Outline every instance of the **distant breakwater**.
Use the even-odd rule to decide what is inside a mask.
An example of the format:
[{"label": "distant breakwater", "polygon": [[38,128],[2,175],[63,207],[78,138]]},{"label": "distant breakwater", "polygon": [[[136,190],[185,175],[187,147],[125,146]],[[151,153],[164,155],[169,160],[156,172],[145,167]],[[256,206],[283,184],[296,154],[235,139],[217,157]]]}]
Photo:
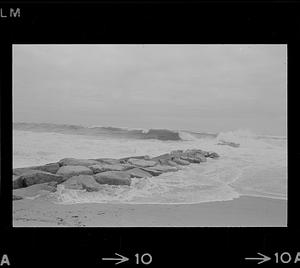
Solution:
[{"label": "distant breakwater", "polygon": [[59,185],[63,185],[66,189],[85,190],[89,192],[100,191],[104,185],[122,185],[131,186],[131,178],[144,178],[158,176],[167,172],[175,172],[192,163],[199,164],[208,160],[205,158],[219,158],[218,153],[205,151],[198,149],[189,149],[187,150],[177,150],[151,158],[147,155],[141,156],[134,156],[118,159],[108,158],[86,159],[65,158],[55,163],[51,163],[44,165],[13,169],[13,200],[19,200],[25,198],[33,198],[46,195],[52,192],[56,192]]}]

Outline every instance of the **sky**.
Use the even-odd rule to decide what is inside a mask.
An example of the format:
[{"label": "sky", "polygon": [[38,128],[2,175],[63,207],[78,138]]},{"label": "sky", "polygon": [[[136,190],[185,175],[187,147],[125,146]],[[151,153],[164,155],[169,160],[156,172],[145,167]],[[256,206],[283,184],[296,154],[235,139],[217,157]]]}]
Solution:
[{"label": "sky", "polygon": [[249,130],[258,134],[275,135],[286,135],[287,69],[287,45],[13,45],[13,122],[25,122],[75,124],[86,126],[108,126],[138,128],[163,128],[209,132],[231,131],[240,129]]}]

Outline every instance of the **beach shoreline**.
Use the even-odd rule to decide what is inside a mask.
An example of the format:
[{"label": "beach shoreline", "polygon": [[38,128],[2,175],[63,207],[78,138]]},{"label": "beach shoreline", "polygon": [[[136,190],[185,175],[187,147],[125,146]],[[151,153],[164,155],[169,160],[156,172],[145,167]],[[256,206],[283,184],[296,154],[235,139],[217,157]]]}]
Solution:
[{"label": "beach shoreline", "polygon": [[48,201],[37,199],[33,200],[27,199],[18,200],[13,202],[13,227],[287,227],[287,200],[260,197],[246,196],[227,201],[222,201],[206,202],[195,204],[120,204],[98,203],[86,203],[66,205],[55,204]]}]

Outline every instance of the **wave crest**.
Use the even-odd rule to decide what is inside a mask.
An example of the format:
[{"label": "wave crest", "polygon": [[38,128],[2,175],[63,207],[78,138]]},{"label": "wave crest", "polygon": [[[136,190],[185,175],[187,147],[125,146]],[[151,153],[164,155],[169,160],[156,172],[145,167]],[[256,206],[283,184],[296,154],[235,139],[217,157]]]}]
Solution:
[{"label": "wave crest", "polygon": [[196,140],[200,138],[209,137],[215,137],[215,134],[199,133],[187,131],[181,131],[166,129],[154,129],[132,128],[123,127],[101,126],[92,126],[88,127],[73,125],[66,125],[43,123],[14,123],[13,126],[15,130],[19,130],[37,132],[51,132],[65,134],[78,135],[97,136],[113,138],[140,139],[146,139],[167,140],[178,141],[182,140],[189,141]]}]

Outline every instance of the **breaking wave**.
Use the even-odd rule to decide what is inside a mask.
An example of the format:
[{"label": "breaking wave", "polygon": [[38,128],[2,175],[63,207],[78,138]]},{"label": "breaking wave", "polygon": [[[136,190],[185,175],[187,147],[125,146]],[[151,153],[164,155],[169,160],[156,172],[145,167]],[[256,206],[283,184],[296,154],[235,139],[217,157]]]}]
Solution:
[{"label": "breaking wave", "polygon": [[66,134],[76,135],[97,136],[113,138],[140,139],[146,139],[169,140],[175,141],[186,140],[194,140],[198,138],[209,137],[215,137],[217,134],[201,133],[186,131],[181,131],[166,129],[145,129],[120,127],[102,126],[95,126],[87,127],[76,125],[57,124],[41,123],[13,123],[14,130],[30,131],[35,132],[48,132]]},{"label": "breaking wave", "polygon": [[214,170],[214,164],[212,160],[211,163],[207,163],[206,168],[206,172],[204,172],[204,167],[193,165],[177,172],[163,174],[157,177],[145,178],[133,178],[131,186],[122,186],[102,185],[102,189],[98,192],[87,192],[84,190],[74,190],[66,189],[61,185],[56,192],[51,195],[53,202],[61,204],[86,203],[118,203],[141,204],[187,204],[217,201],[231,200],[240,196],[239,193],[222,181],[222,177],[230,176],[232,181],[237,175],[237,171],[232,168],[221,172]]}]

